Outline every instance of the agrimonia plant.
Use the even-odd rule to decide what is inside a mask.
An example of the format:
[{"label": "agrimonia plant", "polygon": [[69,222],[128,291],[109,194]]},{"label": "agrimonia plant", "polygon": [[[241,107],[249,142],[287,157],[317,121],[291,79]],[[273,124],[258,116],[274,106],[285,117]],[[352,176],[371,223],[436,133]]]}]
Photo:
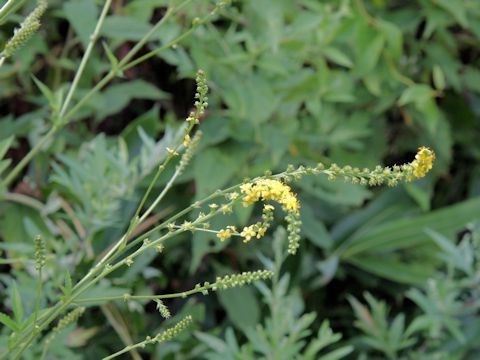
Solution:
[{"label": "agrimonia plant", "polygon": [[[294,255],[300,246],[300,203],[290,184],[307,175],[325,175],[331,180],[341,179],[355,184],[375,186],[385,184],[393,187],[400,182],[422,177],[430,170],[435,156],[432,150],[422,146],[412,162],[399,166],[362,169],[349,166],[326,165],[290,167],[278,174],[269,173],[217,191],[185,208],[159,224],[139,234],[137,230],[160,204],[188,164],[195,152],[201,139],[201,130],[195,130],[208,105],[208,88],[205,73],[199,70],[196,77],[195,108],[186,119],[181,139],[172,147],[167,148],[167,156],[158,167],[123,235],[117,239],[82,278],[75,284],[67,274],[61,297],[51,306],[41,307],[43,280],[42,271],[48,258],[44,240],[40,237],[35,238],[35,267],[38,272],[36,298],[34,310],[28,317],[24,317],[21,298],[15,286],[12,297],[12,308],[14,319],[5,314],[0,314],[0,321],[12,330],[7,350],[0,354],[0,359],[10,358],[18,359],[33,342],[43,342],[42,358],[46,356],[50,344],[55,336],[81,316],[85,310],[83,305],[91,303],[106,303],[114,301],[155,301],[161,317],[171,317],[166,300],[174,298],[184,298],[197,293],[203,294],[271,278],[275,274],[269,270],[261,270],[219,277],[214,281],[196,285],[191,290],[178,293],[149,295],[126,293],[119,296],[93,297],[89,298],[82,295],[105,278],[113,276],[116,270],[131,267],[140,255],[150,251],[163,252],[165,242],[181,234],[198,231],[210,233],[221,241],[238,238],[246,243],[263,237],[273,222],[273,213],[279,207],[284,213],[287,226],[288,254]],[[164,45],[137,57],[140,51],[165,22],[192,1],[186,0],[178,4],[172,2],[162,19],[121,59],[117,59],[108,46],[104,47],[112,67],[95,86],[72,105],[78,84],[97,41],[103,24],[111,5],[111,0],[106,0],[94,31],[66,95],[59,91],[54,93],[47,86],[36,80],[40,90],[49,102],[51,127],[23,159],[6,173],[0,184],[0,189],[5,195],[9,186],[45,144],[70,122],[81,108],[116,77],[121,77],[125,71],[165,50],[175,46],[200,25],[211,20],[223,8],[228,5],[228,1],[219,1],[206,16],[194,20],[190,29]],[[239,230],[233,224],[221,229],[211,229],[210,219],[232,212],[234,205],[251,206],[264,202],[261,220]],[[0,62],[3,62],[39,28],[39,19],[46,8],[46,1],[39,1],[37,6],[7,43],[2,53]],[[129,344],[123,349],[105,358],[110,359],[148,345],[170,340],[191,324],[192,318],[188,316],[171,328],[135,344]],[[176,161],[175,170],[161,191],[154,195],[155,185],[168,166]],[[12,141],[11,137],[0,143],[0,154],[2,158]],[[0,11],[0,20],[13,9],[9,0]],[[0,162],[0,170],[5,170],[9,165],[9,160]]]}]

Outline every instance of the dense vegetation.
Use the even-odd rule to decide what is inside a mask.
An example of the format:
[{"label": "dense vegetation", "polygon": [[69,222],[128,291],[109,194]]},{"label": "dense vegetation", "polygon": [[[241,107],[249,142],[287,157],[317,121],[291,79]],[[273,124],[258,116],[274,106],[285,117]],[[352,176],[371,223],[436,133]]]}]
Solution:
[{"label": "dense vegetation", "polygon": [[[36,335],[18,358],[75,359],[99,359],[159,333],[164,337],[132,349],[124,358],[181,359],[478,359],[480,353],[480,4],[477,0],[340,0],[259,0],[219,1],[136,0],[126,1],[64,0],[11,1],[0,1],[0,6],[16,3],[8,12],[0,10],[0,291],[0,357],[14,344],[25,344],[21,336]],[[276,173],[297,196],[301,210],[273,214],[258,206],[243,207],[228,193],[232,211],[209,220],[210,229],[242,228],[257,223],[266,236],[247,242],[205,231],[182,231],[155,251],[146,252],[94,283],[66,312],[36,334],[32,324],[43,319],[39,307],[46,309],[76,293],[78,284],[100,260],[123,234],[146,241],[142,234],[151,229],[150,241],[163,234],[158,224],[222,188]],[[398,183],[364,181],[355,168],[390,167],[412,162],[421,145],[435,150],[435,165],[425,178]],[[21,47],[11,52],[13,32],[34,10],[33,33]],[[199,146],[187,156],[190,164],[177,173],[176,151],[191,144]],[[202,203],[181,220],[195,223],[203,212],[221,212],[212,204]],[[301,220],[301,243],[295,256],[286,256],[288,244]],[[183,293],[197,286],[197,295],[154,301],[145,300],[153,294]],[[268,272],[248,273],[242,278],[220,278],[219,288],[235,288],[207,293],[218,276],[263,270]],[[158,207],[151,206],[165,188],[170,189]],[[331,176],[301,176],[309,169]],[[38,297],[39,267],[43,285]],[[255,285],[237,287],[237,280]],[[204,73],[210,90],[207,101]],[[134,218],[147,213],[141,223]]]}]

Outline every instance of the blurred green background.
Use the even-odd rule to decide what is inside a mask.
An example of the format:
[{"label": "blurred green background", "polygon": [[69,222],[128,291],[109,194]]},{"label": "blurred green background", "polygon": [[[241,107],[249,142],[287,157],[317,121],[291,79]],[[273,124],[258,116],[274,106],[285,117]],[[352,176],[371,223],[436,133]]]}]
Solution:
[{"label": "blurred green background", "polygon": [[[200,151],[156,215],[158,220],[217,190],[269,171],[278,172],[292,165],[338,164],[365,167],[411,162],[419,145],[433,148],[438,159],[427,178],[393,188],[367,188],[310,176],[292,185],[302,202],[303,233],[299,254],[283,262],[274,249],[284,235],[281,228],[256,243],[218,242],[212,234],[199,233],[172,241],[160,257],[148,253],[123,273],[98,285],[96,293],[123,294],[129,287],[139,293],[178,292],[221,274],[273,266],[281,273],[274,283],[239,289],[167,303],[174,314],[192,313],[196,320],[196,329],[168,344],[141,350],[146,359],[318,359],[323,354],[325,359],[478,359],[480,355],[480,231],[480,130],[480,2],[476,0],[339,0],[241,0],[224,9],[212,22],[200,26],[179,45],[130,70],[93,98],[33,161],[0,202],[0,246],[5,264],[0,266],[0,311],[10,313],[10,289],[16,278],[27,311],[34,306],[34,268],[24,259],[32,257],[34,236],[41,232],[54,256],[50,261],[44,303],[55,301],[67,270],[76,281],[87,271],[95,259],[126,227],[155,167],[165,155],[165,148],[178,137],[177,130],[193,105],[195,71],[200,68],[206,71],[210,86],[209,109],[199,127],[204,133]],[[8,62],[0,68],[0,140],[15,135],[15,143],[6,155],[16,164],[50,127],[48,103],[32,79],[32,74],[57,93],[67,90],[99,14],[101,1],[84,0],[51,1],[40,32]],[[120,302],[93,309],[52,346],[52,358],[94,359],[121,348],[117,326],[138,341],[160,329],[163,321],[152,306]],[[167,1],[157,0],[115,1],[102,31],[103,39],[120,59],[164,14]],[[144,50],[162,45],[189,29],[193,19],[212,10],[212,1],[194,1],[161,28]],[[88,64],[77,95],[85,94],[109,68],[109,61],[100,43]],[[251,223],[258,211],[241,209],[212,223],[213,228]],[[27,1],[21,11],[0,27],[1,45],[34,3]],[[168,179],[169,171],[155,186],[159,191]],[[329,327],[344,336],[340,340],[330,333]],[[5,342],[8,328],[0,330]]]}]

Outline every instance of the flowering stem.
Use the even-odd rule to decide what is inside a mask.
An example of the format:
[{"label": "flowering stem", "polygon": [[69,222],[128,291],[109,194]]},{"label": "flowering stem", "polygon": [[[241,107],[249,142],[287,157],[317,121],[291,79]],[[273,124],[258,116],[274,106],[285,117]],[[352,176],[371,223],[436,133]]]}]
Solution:
[{"label": "flowering stem", "polygon": [[[39,151],[44,144],[57,133],[60,129],[71,121],[71,119],[83,106],[89,100],[101,90],[120,73],[129,69],[167,49],[175,45],[192,33],[199,24],[208,21],[211,17],[213,12],[203,18],[184,33],[163,46],[156,49],[132,61],[128,62],[131,59],[139,52],[141,46],[134,46],[119,63],[117,68],[111,70],[85,95],[69,110],[67,111],[68,106],[78,85],[80,78],[77,74],[82,73],[84,69],[98,35],[100,27],[96,26],[96,30],[92,36],[90,43],[80,65],[69,92],[62,107],[58,121],[58,125],[53,127],[49,132],[42,137],[35,147],[31,149],[27,155],[20,161],[2,182],[1,185],[7,187]],[[155,26],[137,43],[143,46],[165,21],[192,0],[185,0],[183,3],[174,8],[168,10],[163,18],[157,22]],[[107,5],[110,6],[111,0],[107,0],[104,7],[103,15]],[[0,66],[3,61],[0,57]],[[104,19],[98,18],[103,21]]]}]

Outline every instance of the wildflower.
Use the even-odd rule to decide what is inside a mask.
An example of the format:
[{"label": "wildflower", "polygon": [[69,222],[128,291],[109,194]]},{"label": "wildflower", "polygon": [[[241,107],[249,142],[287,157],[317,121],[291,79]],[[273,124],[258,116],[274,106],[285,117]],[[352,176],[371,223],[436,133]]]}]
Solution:
[{"label": "wildflower", "polygon": [[259,227],[258,226],[257,232],[257,236],[256,234],[257,239],[259,239],[264,236],[264,235],[268,228],[266,225],[264,225]]},{"label": "wildflower", "polygon": [[291,190],[289,186],[277,180],[271,179],[261,179],[253,183],[248,183],[241,185],[240,189],[244,196],[243,206],[248,206],[260,200],[270,200],[275,201],[282,205],[283,209],[288,212],[298,212],[300,208],[300,205],[296,196]]},{"label": "wildflower", "polygon": [[152,339],[148,339],[148,341],[159,343],[171,340],[183,331],[193,322],[193,318],[191,316],[187,316],[173,327],[170,328],[158,334]]},{"label": "wildflower", "polygon": [[177,151],[174,149],[172,149],[168,147],[166,149],[168,153],[172,156],[177,156],[179,155]]},{"label": "wildflower", "polygon": [[210,204],[209,203],[209,208],[213,210],[218,208],[218,205],[214,203]]},{"label": "wildflower", "polygon": [[227,289],[252,283],[259,280],[265,280],[273,277],[273,272],[266,270],[257,270],[259,271],[245,272],[238,274],[227,275],[222,277],[217,277],[215,282],[212,286],[212,290]]},{"label": "wildflower", "polygon": [[183,145],[186,147],[190,144],[191,140],[190,136],[191,135],[187,134],[184,136]]},{"label": "wildflower", "polygon": [[220,207],[220,211],[224,214],[231,213],[232,211],[232,207],[229,205],[225,204]]},{"label": "wildflower", "polygon": [[182,229],[186,231],[192,231],[194,230],[194,226],[193,226],[192,222],[188,221],[185,220],[183,224],[182,225]]},{"label": "wildflower", "polygon": [[249,242],[252,238],[256,236],[256,232],[254,229],[254,225],[250,225],[252,226],[244,227],[244,228],[242,232],[240,234],[243,238],[244,236],[244,243],[245,243]]},{"label": "wildflower", "polygon": [[0,58],[7,58],[11,56],[21,47],[39,30],[40,26],[40,19],[44,13],[46,9],[48,4],[45,0],[38,1],[37,7],[29,14],[25,20],[21,23],[20,28],[16,29],[13,36],[6,44],[3,50],[0,54]]},{"label": "wildflower", "polygon": [[238,198],[239,194],[236,192],[230,192],[232,193],[228,193],[226,196],[228,200],[236,200]]},{"label": "wildflower", "polygon": [[167,319],[171,317],[171,315],[169,310],[167,307],[161,300],[157,299],[154,301],[157,303],[156,308],[159,312],[163,318]]},{"label": "wildflower", "polygon": [[40,235],[37,235],[34,240],[35,244],[35,263],[36,263],[35,267],[38,271],[39,270],[44,267],[44,266],[46,262],[46,252],[45,243]]},{"label": "wildflower", "polygon": [[217,237],[221,240],[219,241],[224,241],[228,239],[232,236],[232,232],[231,229],[228,228],[220,230],[217,234]]},{"label": "wildflower", "polygon": [[434,152],[430,149],[426,147],[420,147],[415,157],[415,159],[411,164],[413,171],[413,175],[418,178],[424,177],[432,167],[435,156]]}]

